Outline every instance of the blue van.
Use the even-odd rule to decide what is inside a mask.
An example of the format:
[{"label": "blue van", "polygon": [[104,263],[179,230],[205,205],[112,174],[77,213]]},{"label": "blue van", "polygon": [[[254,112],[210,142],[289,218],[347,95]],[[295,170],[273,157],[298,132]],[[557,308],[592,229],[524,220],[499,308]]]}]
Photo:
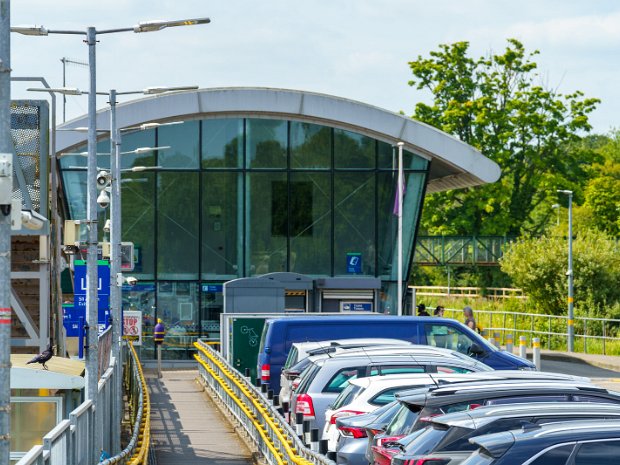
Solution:
[{"label": "blue van", "polygon": [[405,316],[401,317],[372,315],[364,316],[338,315],[318,316],[286,317],[266,320],[261,339],[257,364],[257,371],[260,375],[263,384],[267,384],[277,393],[280,389],[280,373],[292,344],[296,342],[317,341],[335,339],[360,338],[387,338],[407,340],[413,343],[448,348],[468,355],[497,370],[535,370],[534,364],[508,352],[499,350],[478,334],[456,320],[442,318]]}]

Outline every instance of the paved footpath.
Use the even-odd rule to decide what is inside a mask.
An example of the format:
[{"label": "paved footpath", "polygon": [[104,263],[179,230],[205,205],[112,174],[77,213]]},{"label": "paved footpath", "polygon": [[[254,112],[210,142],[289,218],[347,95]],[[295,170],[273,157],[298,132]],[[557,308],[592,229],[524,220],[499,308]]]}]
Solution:
[{"label": "paved footpath", "polygon": [[163,371],[163,378],[158,379],[152,375],[147,375],[147,383],[149,388],[151,403],[151,433],[158,465],[192,465],[203,464],[226,465],[247,465],[252,463],[250,452],[238,437],[231,425],[219,411],[211,399],[203,392],[201,387],[195,380],[198,375],[196,370],[189,371]]}]

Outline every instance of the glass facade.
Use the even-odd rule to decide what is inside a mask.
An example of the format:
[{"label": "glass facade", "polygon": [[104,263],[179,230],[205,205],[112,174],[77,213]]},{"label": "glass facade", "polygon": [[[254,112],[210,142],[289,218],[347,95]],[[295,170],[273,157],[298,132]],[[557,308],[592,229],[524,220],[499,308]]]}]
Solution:
[{"label": "glass facade", "polygon": [[[395,310],[397,209],[396,201],[397,153],[392,144],[350,131],[311,123],[278,119],[236,117],[195,120],[122,136],[122,152],[148,146],[169,147],[165,150],[138,155],[123,155],[122,167],[157,166],[158,170],[122,173],[122,240],[135,243],[135,269],[131,274],[140,280],[139,285],[123,290],[124,310],[142,310],[145,339],[141,356],[153,357],[152,329],[157,318],[163,318],[168,330],[166,357],[188,359],[195,337],[213,337],[219,330],[219,315],[222,310],[222,284],[231,279],[289,270],[313,276],[347,276],[347,254],[361,254],[361,275],[381,277],[383,283],[382,310],[389,314]],[[404,272],[408,270],[415,232],[428,173],[428,160],[406,151],[403,158],[406,180],[403,214]],[[85,156],[73,155],[60,158],[63,181],[70,216],[75,219],[84,218],[86,209]],[[98,143],[100,153],[109,152],[109,140],[103,140]],[[99,155],[99,167],[109,167],[109,156]],[[101,209],[99,218],[101,226],[109,213]]]}]

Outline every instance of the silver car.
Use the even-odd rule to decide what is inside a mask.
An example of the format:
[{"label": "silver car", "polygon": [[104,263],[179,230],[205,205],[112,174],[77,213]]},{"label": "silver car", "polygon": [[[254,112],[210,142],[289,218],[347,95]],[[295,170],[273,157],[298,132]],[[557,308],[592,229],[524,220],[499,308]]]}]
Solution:
[{"label": "silver car", "polygon": [[374,352],[341,355],[333,358],[326,358],[313,361],[304,371],[300,377],[300,382],[292,398],[291,412],[303,414],[305,420],[310,420],[311,428],[323,429],[325,411],[352,379],[369,376],[404,373],[467,373],[483,371],[493,371],[487,365],[469,358],[464,359],[451,355],[451,351],[443,349],[444,353],[426,350],[424,346],[413,346],[419,348],[417,353],[412,349],[408,351],[401,351],[392,349],[390,354]]}]

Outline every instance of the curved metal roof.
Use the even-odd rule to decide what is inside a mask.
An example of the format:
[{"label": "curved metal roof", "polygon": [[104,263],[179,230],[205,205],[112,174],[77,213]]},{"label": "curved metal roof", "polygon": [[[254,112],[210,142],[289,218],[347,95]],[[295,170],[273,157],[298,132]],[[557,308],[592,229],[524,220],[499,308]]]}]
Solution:
[{"label": "curved metal roof", "polygon": [[[160,122],[184,119],[234,116],[276,118],[310,122],[348,130],[364,134],[391,144],[401,141],[405,143],[405,149],[426,157],[432,161],[427,193],[457,188],[469,187],[496,181],[500,176],[500,167],[472,147],[451,136],[432,127],[407,117],[356,101],[312,92],[267,88],[213,88],[163,94],[135,100],[117,106],[117,120],[120,128],[132,126],[148,122]],[[86,141],[86,134],[70,131],[59,131],[57,135],[57,151],[62,152]],[[109,128],[109,109],[97,112],[97,129]],[[59,126],[65,128],[87,126],[87,117],[83,116]]]}]

